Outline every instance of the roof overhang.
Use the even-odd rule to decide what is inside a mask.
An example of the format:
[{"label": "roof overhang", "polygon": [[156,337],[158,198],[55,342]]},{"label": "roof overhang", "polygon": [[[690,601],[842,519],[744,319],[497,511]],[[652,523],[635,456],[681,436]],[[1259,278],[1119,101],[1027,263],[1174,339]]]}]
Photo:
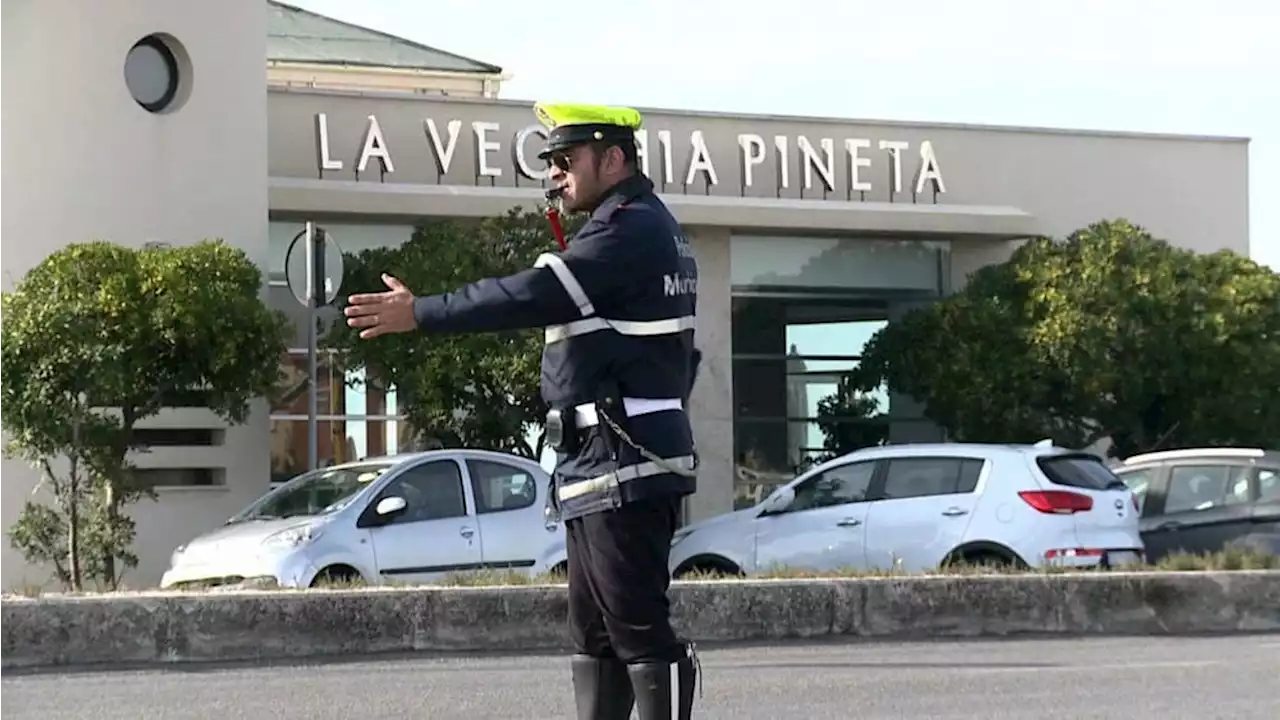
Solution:
[{"label": "roof overhang", "polygon": [[322,72],[397,75],[420,77],[447,77],[473,79],[490,77],[494,78],[509,79],[500,69],[488,70],[464,70],[442,69],[423,66],[395,66],[366,62],[342,60],[323,61],[313,60],[297,60],[285,58],[270,58],[267,62],[268,68],[289,69]]},{"label": "roof overhang", "polygon": [[[930,204],[664,194],[660,195],[681,224],[713,226],[756,231],[855,232],[861,234],[907,236],[926,235],[996,239],[1020,239],[1042,234],[1035,217],[1016,207]],[[315,216],[360,215],[394,218],[408,218],[425,216],[488,217],[500,215],[517,206],[532,209],[544,202],[544,191],[538,187],[524,188],[386,183],[271,177],[269,184],[269,203],[271,212]]]}]

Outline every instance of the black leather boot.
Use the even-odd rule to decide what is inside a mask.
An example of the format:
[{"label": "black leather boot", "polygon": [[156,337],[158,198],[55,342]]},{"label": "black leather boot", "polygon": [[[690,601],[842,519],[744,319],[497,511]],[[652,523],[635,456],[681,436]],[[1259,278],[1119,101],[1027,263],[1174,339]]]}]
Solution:
[{"label": "black leather boot", "polygon": [[634,702],[632,687],[625,664],[615,658],[598,658],[586,655],[574,655],[571,659],[572,676],[578,720],[629,720]]},{"label": "black leather boot", "polygon": [[694,698],[694,684],[697,679],[696,660],[690,648],[679,661],[672,663],[642,663],[629,665],[628,669],[640,720],[690,720]]}]

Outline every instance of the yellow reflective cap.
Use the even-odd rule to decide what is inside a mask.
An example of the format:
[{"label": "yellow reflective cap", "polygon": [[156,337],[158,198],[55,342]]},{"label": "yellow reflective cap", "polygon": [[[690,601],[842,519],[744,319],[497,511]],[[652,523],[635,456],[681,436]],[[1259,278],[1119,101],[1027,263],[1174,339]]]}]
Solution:
[{"label": "yellow reflective cap", "polygon": [[596,142],[633,143],[635,131],[640,128],[642,121],[641,115],[636,109],[595,105],[535,103],[534,112],[538,119],[548,130],[546,146],[537,154],[540,159],[546,160],[555,152],[566,150],[582,143]]},{"label": "yellow reflective cap", "polygon": [[549,130],[554,128],[572,125],[615,125],[635,131],[642,126],[642,115],[636,110],[631,108],[569,103],[535,103],[534,112],[540,123]]}]

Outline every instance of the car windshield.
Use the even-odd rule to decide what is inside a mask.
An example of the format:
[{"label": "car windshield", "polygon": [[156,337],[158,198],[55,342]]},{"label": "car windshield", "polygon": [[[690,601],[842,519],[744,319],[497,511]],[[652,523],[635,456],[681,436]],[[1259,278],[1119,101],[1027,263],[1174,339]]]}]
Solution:
[{"label": "car windshield", "polygon": [[229,522],[237,522],[289,518],[299,516],[323,515],[339,511],[354,499],[357,494],[394,465],[388,463],[372,463],[366,464],[316,470],[299,476],[266,495]]}]

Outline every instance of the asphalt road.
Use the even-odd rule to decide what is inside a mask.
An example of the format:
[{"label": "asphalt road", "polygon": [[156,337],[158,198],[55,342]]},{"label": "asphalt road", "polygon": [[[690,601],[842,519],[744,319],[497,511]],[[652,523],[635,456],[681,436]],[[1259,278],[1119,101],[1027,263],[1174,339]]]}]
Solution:
[{"label": "asphalt road", "polygon": [[[1280,635],[1224,638],[1034,640],[897,644],[802,644],[701,650],[705,684],[695,718],[839,720],[977,718],[1172,720],[1185,719],[1275,720],[1280,701],[1275,669],[1280,666]],[[5,720],[337,720],[445,718],[524,720],[573,717],[566,658],[559,656],[378,659],[307,665],[192,667],[157,670],[33,674],[6,672],[1,681]]]}]

